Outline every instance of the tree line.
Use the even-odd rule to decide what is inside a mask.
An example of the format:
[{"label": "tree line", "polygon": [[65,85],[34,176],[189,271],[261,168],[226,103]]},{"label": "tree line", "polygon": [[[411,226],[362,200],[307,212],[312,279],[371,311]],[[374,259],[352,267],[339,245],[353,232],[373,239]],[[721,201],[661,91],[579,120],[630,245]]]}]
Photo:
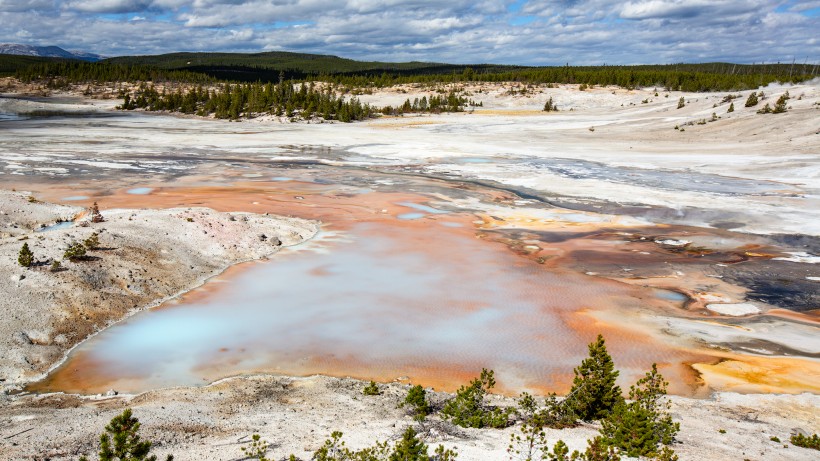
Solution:
[{"label": "tree line", "polygon": [[144,109],[150,111],[166,111],[235,120],[266,114],[308,120],[317,117],[323,120],[335,120],[346,122],[366,119],[378,113],[398,115],[407,112],[427,112],[434,113],[463,111],[466,104],[479,105],[468,100],[454,90],[445,95],[433,95],[417,98],[411,103],[409,99],[402,105],[396,108],[389,106],[378,110],[354,97],[337,96],[337,88],[333,85],[319,85],[315,82],[304,82],[300,84],[280,78],[280,83],[252,83],[238,84],[224,83],[213,88],[206,88],[200,85],[184,90],[180,87],[175,91],[159,90],[153,85],[141,84],[134,92],[122,91],[120,95],[124,101],[118,108],[125,110]]},{"label": "tree line", "polygon": [[[393,86],[399,84],[477,82],[516,82],[540,84],[552,83],[598,85],[613,85],[625,88],[654,87],[687,92],[744,90],[757,88],[773,82],[797,83],[812,79],[817,73],[817,66],[777,64],[763,65],[743,65],[723,63],[702,64],[649,65],[641,66],[570,66],[542,67],[486,66],[469,67],[445,65],[429,68],[422,67],[379,71],[338,72],[331,68],[319,72],[288,68],[289,76],[304,76],[303,81],[322,81],[360,88]],[[19,68],[15,73],[16,77],[26,82],[41,80],[70,83],[99,82],[159,82],[168,81],[194,83],[204,83],[218,81],[254,81],[276,83],[278,79],[273,67],[256,65],[249,57],[246,65],[220,66],[218,74],[210,75],[206,68],[189,67],[177,69],[165,69],[149,65],[100,62],[53,61],[38,63]],[[450,72],[441,72],[445,69],[454,69]]]}]

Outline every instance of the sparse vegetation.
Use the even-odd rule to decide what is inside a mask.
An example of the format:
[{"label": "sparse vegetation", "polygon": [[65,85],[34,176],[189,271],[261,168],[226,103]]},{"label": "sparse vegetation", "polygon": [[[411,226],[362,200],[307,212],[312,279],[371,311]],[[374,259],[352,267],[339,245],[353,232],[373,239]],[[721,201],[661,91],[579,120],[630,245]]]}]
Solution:
[{"label": "sparse vegetation", "polygon": [[727,108],[727,113],[731,113],[734,112],[734,102],[730,103],[728,110]]},{"label": "sparse vegetation", "polygon": [[813,434],[810,436],[806,436],[802,434],[795,434],[790,437],[791,443],[796,446],[811,449],[820,450],[820,436],[817,434]]},{"label": "sparse vegetation", "polygon": [[558,111],[558,107],[554,102],[552,97],[550,97],[547,101],[544,106],[543,111],[547,112]]},{"label": "sparse vegetation", "polygon": [[[152,445],[151,441],[142,441],[137,433],[140,427],[138,419],[132,416],[131,408],[127,408],[122,413],[111,420],[100,437],[100,448],[98,454],[100,461],[156,461],[157,457],[153,455],[149,455]],[[172,461],[174,456],[168,455],[165,461]],[[86,457],[82,456],[79,461],[87,461]]]},{"label": "sparse vegetation", "polygon": [[99,232],[94,232],[87,238],[83,242],[83,246],[88,250],[94,250],[98,249],[100,244],[99,239]]},{"label": "sparse vegetation", "polygon": [[602,422],[601,434],[603,443],[608,446],[616,447],[628,456],[658,456],[661,447],[670,445],[679,429],[679,424],[672,421],[669,411],[670,403],[665,399],[668,384],[657,369],[654,363],[650,371],[634,385],[630,387],[629,402],[620,401]]},{"label": "sparse vegetation", "polygon": [[759,101],[758,97],[756,92],[752,92],[748,97],[745,103],[745,107],[752,107],[757,105]]},{"label": "sparse vegetation", "polygon": [[246,459],[252,459],[260,461],[271,461],[265,457],[269,448],[269,444],[258,434],[253,434],[250,446],[240,448]]},{"label": "sparse vegetation", "polygon": [[681,96],[678,102],[677,109],[680,109],[685,107],[685,98]]},{"label": "sparse vegetation", "polygon": [[363,394],[367,396],[374,396],[379,395],[382,393],[381,392],[378,385],[375,381],[370,381],[370,383],[366,386],[365,386],[363,390]]},{"label": "sparse vegetation", "polygon": [[421,421],[432,412],[432,408],[430,404],[427,400],[425,389],[420,385],[416,385],[411,387],[405,399],[400,406],[408,406],[413,415],[414,419]]},{"label": "sparse vegetation", "polygon": [[[438,446],[432,455],[429,454],[427,445],[420,440],[417,433],[413,427],[407,427],[403,433],[401,438],[391,449],[386,442],[376,442],[373,446],[354,451],[345,447],[345,442],[341,440],[343,434],[337,431],[333,432],[330,439],[326,440],[322,447],[315,452],[311,459],[315,461],[454,461],[457,457],[457,453],[453,450],[445,449],[442,445]],[[291,459],[296,459],[291,455]]]},{"label": "sparse vegetation", "polygon": [[18,264],[23,267],[31,267],[34,262],[34,255],[28,246],[27,242],[24,242],[18,254]]},{"label": "sparse vegetation", "polygon": [[472,381],[466,386],[462,386],[457,392],[456,397],[447,402],[441,412],[444,418],[459,426],[476,428],[489,427],[498,428],[507,426],[512,410],[489,407],[484,403],[484,398],[491,389],[495,386],[494,371],[483,369],[480,376]]},{"label": "sparse vegetation", "polygon": [[54,259],[51,263],[50,267],[50,271],[53,272],[59,272],[62,267],[60,260]]},{"label": "sparse vegetation", "polygon": [[76,262],[81,260],[85,258],[87,253],[86,247],[83,244],[74,242],[65,251],[63,257],[68,260],[72,262]]}]

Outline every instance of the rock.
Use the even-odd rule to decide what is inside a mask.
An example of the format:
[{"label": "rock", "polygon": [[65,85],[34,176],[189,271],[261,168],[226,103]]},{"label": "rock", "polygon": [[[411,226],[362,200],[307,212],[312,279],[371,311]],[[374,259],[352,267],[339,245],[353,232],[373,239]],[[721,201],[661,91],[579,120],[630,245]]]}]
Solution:
[{"label": "rock", "polygon": [[105,395],[107,397],[112,397],[118,395],[118,392],[112,389],[110,390],[108,390]]},{"label": "rock", "polygon": [[268,237],[264,234],[260,234],[259,237],[260,241],[266,241]]},{"label": "rock", "polygon": [[282,244],[281,240],[277,237],[273,237],[270,239],[270,243],[275,246],[281,246]]}]

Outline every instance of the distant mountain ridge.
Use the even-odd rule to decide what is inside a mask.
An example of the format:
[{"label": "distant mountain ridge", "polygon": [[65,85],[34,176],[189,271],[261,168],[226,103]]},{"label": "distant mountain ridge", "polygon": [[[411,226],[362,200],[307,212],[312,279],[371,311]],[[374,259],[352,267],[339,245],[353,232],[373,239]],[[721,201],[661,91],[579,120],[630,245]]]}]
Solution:
[{"label": "distant mountain ridge", "polygon": [[98,61],[105,58],[103,56],[93,53],[77,51],[71,52],[56,46],[38,46],[9,43],[0,43],[0,54],[45,57],[51,57],[69,59],[75,59],[87,61]]}]

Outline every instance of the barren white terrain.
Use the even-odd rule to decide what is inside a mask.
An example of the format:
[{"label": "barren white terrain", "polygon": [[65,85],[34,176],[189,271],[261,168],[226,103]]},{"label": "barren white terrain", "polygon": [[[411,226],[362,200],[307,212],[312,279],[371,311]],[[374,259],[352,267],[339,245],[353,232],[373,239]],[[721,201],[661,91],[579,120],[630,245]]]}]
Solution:
[{"label": "barren white terrain", "polygon": [[[820,433],[820,341],[817,336],[820,301],[820,81],[762,88],[771,103],[788,90],[789,110],[783,114],[759,114],[741,104],[750,91],[742,91],[731,113],[722,93],[689,93],[598,87],[580,91],[577,85],[533,88],[521,96],[519,84],[472,84],[464,89],[484,105],[462,113],[378,118],[356,123],[283,122],[271,116],[237,122],[114,110],[115,101],[86,99],[68,94],[39,98],[7,93],[0,98],[0,112],[15,114],[16,120],[0,123],[0,312],[0,458],[61,460],[95,452],[99,432],[111,418],[129,406],[143,424],[142,437],[157,442],[155,453],[181,460],[240,459],[251,434],[258,433],[272,444],[269,458],[309,457],[335,429],[343,432],[349,445],[358,449],[378,440],[395,440],[412,420],[398,405],[408,387],[405,373],[381,374],[383,396],[362,396],[363,382],[339,375],[337,362],[322,375],[301,377],[264,373],[266,367],[201,385],[88,395],[26,392],[22,390],[59,366],[73,347],[124,318],[192,289],[235,263],[274,256],[279,245],[295,245],[322,231],[367,240],[368,233],[350,224],[364,219],[392,226],[426,226],[510,248],[524,264],[570,277],[619,292],[618,310],[586,305],[574,328],[626,332],[613,341],[631,367],[654,352],[667,364],[674,391],[672,413],[682,428],[673,447],[682,460],[763,459],[815,460],[817,452],[788,444],[790,433]],[[460,460],[504,460],[514,426],[503,430],[458,429],[434,415],[424,435],[426,443],[458,448]],[[60,257],[67,243],[85,238],[100,231],[99,260],[65,264],[65,272],[49,273],[47,262]],[[407,85],[362,96],[363,101],[380,106],[429,95],[428,89]],[[505,396],[492,396],[493,404],[514,405],[511,395],[532,386],[513,369],[498,370]],[[547,433],[552,442],[561,439],[577,450],[597,433],[595,424]],[[43,266],[25,270],[16,264],[17,251],[25,240]],[[99,200],[107,222],[83,225],[87,204]],[[408,246],[438,252],[435,236],[408,242]],[[540,111],[549,96],[558,104],[559,112]],[[75,225],[37,232],[67,218]],[[627,389],[634,372],[621,375]],[[551,383],[563,390],[566,376]]]}]

